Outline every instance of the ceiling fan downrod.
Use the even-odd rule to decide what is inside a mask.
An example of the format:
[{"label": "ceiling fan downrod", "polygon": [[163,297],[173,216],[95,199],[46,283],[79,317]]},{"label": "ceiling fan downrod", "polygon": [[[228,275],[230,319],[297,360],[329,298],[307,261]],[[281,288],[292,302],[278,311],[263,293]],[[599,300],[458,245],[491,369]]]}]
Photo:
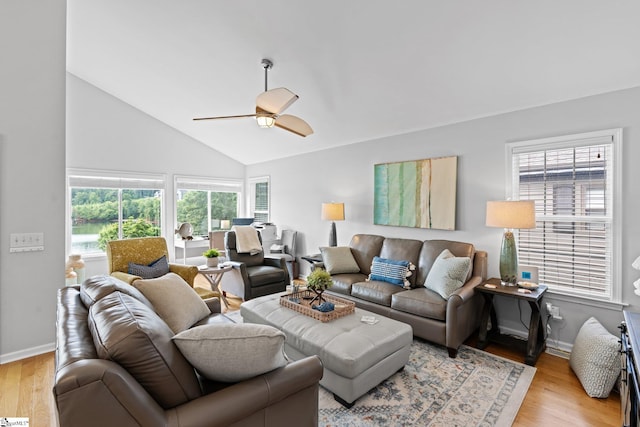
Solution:
[{"label": "ceiling fan downrod", "polygon": [[262,59],[261,63],[264,69],[265,77],[265,92],[267,92],[268,88],[267,82],[268,78],[268,70],[272,68],[273,67],[273,63],[269,59],[263,58],[265,59]]}]

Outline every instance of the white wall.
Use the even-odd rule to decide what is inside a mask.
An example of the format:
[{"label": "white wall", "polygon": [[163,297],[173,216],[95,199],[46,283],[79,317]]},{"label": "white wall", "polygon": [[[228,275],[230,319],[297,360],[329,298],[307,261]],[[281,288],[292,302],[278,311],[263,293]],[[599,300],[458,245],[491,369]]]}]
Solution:
[{"label": "white wall", "polygon": [[[144,173],[164,174],[168,184],[165,199],[166,226],[164,231],[172,257],[173,234],[176,224],[173,209],[174,202],[173,185],[173,175],[190,175],[217,178],[244,179],[245,166],[187,136],[71,74],[67,72],[67,168],[96,169]],[[105,257],[86,258],[87,275],[108,274]]]},{"label": "white wall", "polygon": [[[65,193],[64,170],[65,144],[65,52],[66,0],[35,1],[5,0],[0,4],[0,41],[2,56],[0,72],[0,196],[2,201],[0,219],[0,363],[23,357],[29,353],[52,350],[55,333],[56,290],[64,281],[64,207]],[[9,253],[9,234],[23,232],[44,232],[45,250],[41,252]]]},{"label": "white wall", "polygon": [[[408,134],[363,142],[340,148],[254,165],[247,167],[247,177],[270,175],[272,187],[272,219],[280,228],[289,227],[299,230],[302,235],[299,242],[300,253],[316,253],[319,246],[327,244],[329,224],[320,220],[321,202],[340,201],[345,203],[346,220],[337,223],[338,245],[346,245],[354,233],[372,233],[388,236],[421,239],[446,239],[472,242],[478,248],[489,251],[489,274],[494,277],[498,275],[498,258],[502,231],[484,226],[486,201],[505,199],[505,143],[617,127],[624,128],[623,165],[623,242],[620,263],[622,271],[623,301],[631,305],[631,309],[639,309],[640,298],[633,294],[632,283],[640,274],[631,268],[631,263],[640,253],[640,224],[636,220],[640,207],[639,186],[640,170],[635,164],[640,157],[640,117],[637,113],[640,103],[640,88],[625,90],[466,122]],[[373,164],[452,155],[458,156],[457,219],[456,231],[442,231],[373,225]],[[554,304],[559,306],[565,321],[553,321],[550,345],[565,348],[572,343],[580,326],[590,316],[594,314],[613,334],[622,318],[621,311],[570,303],[555,299]],[[508,330],[524,332],[517,305],[505,300],[497,302],[500,326]],[[523,306],[522,319],[528,319],[528,307]],[[302,273],[309,271],[306,263],[301,261]]]}]

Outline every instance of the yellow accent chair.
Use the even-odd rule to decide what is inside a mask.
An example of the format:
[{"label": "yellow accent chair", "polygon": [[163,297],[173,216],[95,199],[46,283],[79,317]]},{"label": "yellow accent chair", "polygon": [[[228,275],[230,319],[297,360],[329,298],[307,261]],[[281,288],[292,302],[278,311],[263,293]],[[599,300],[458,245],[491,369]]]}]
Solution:
[{"label": "yellow accent chair", "polygon": [[[146,237],[109,241],[107,244],[107,257],[109,274],[129,284],[142,277],[134,275],[128,273],[128,266],[130,262],[143,265],[147,265],[160,258],[164,255],[169,261],[169,256],[166,241],[164,237]],[[169,267],[170,271],[180,276],[204,299],[218,296],[218,294],[206,289],[198,287],[194,287],[194,281],[198,271],[197,266],[169,263]]]}]

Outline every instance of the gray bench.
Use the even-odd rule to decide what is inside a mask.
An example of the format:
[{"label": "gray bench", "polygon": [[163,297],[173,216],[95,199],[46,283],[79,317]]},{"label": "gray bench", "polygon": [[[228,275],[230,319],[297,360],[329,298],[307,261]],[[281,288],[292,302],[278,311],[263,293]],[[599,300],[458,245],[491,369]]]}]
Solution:
[{"label": "gray bench", "polygon": [[[356,308],[355,313],[324,323],[280,305],[279,301],[280,293],[257,298],[243,303],[240,308],[244,322],[271,325],[283,331],[286,335],[285,352],[290,359],[298,360],[310,355],[318,355],[323,362],[324,374],[320,384],[333,393],[336,400],[347,407],[351,407],[355,400],[404,367],[408,361],[413,335],[412,328],[406,324]],[[378,321],[374,326],[359,321],[363,315],[375,316]]]}]

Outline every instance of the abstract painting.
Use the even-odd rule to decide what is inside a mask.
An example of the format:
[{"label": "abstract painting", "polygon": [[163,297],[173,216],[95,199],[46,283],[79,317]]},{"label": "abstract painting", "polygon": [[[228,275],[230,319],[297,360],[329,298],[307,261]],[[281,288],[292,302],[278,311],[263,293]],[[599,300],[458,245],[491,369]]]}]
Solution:
[{"label": "abstract painting", "polygon": [[457,156],[380,164],[374,165],[374,224],[448,230],[455,230],[456,204]]}]

